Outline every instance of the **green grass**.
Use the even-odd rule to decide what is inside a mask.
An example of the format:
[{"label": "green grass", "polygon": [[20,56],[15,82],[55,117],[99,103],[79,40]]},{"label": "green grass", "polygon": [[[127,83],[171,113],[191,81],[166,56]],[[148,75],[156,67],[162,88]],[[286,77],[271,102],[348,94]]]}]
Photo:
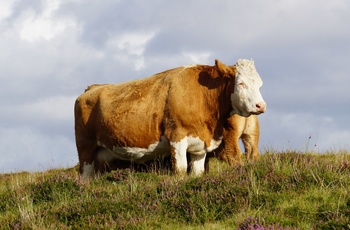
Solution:
[{"label": "green grass", "polygon": [[268,152],[260,156],[260,161],[240,167],[229,167],[225,164],[214,159],[210,162],[211,172],[201,177],[188,176],[184,177],[158,173],[140,173],[118,170],[87,181],[80,181],[76,168],[51,170],[38,173],[28,173],[0,174],[0,225],[2,229],[201,229],[350,229],[350,153],[344,152],[321,154],[305,154],[297,152]]}]

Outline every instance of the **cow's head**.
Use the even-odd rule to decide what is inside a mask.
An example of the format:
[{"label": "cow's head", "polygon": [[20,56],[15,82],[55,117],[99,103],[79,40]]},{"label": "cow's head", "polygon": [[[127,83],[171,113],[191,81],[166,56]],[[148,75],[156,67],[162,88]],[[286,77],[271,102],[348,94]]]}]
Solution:
[{"label": "cow's head", "polygon": [[231,114],[236,114],[247,117],[253,114],[259,114],[265,112],[266,108],[266,104],[259,90],[263,83],[254,65],[254,62],[251,60],[239,59],[235,66],[227,66],[218,60],[215,61],[216,66],[220,74],[224,75],[226,77],[234,77],[235,81],[234,91],[231,95],[231,101],[233,110]]}]

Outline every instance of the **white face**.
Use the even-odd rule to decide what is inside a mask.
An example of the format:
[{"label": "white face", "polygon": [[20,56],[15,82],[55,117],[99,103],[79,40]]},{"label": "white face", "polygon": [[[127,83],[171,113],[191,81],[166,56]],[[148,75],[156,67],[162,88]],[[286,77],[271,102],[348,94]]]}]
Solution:
[{"label": "white face", "polygon": [[259,90],[263,83],[258,73],[255,68],[253,60],[243,60],[241,59],[237,61],[236,66],[237,71],[235,81],[235,87],[234,91],[231,95],[231,100],[233,109],[232,114],[236,114],[247,117],[253,114],[259,114],[265,112],[266,108],[266,104]]}]

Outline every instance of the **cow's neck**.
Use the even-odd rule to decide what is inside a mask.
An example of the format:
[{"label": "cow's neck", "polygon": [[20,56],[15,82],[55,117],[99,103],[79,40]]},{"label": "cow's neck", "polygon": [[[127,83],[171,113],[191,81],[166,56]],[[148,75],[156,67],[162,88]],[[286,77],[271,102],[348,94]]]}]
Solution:
[{"label": "cow's neck", "polygon": [[233,90],[234,82],[226,79],[212,79],[217,81],[221,80],[221,83],[216,82],[217,88],[206,88],[204,93],[208,108],[208,116],[212,118],[208,128],[212,130],[214,134],[214,138],[217,139],[222,136],[224,124],[230,116],[232,110],[232,106],[230,97]]}]

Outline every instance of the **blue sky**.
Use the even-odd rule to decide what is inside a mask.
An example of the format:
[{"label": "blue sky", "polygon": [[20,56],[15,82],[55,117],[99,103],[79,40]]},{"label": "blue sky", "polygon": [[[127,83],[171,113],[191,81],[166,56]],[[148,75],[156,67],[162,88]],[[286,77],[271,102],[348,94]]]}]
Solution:
[{"label": "blue sky", "polygon": [[0,173],[20,171],[41,171],[50,168],[74,166],[78,161],[74,138],[73,104],[75,99],[89,85],[95,83],[117,83],[149,76],[169,68],[197,63],[213,65],[215,57],[227,64],[234,64],[238,58],[254,59],[256,67],[264,82],[262,93],[268,105],[266,114],[260,115],[261,133],[260,150],[265,153],[266,149],[312,151],[323,152],[349,148],[350,140],[350,89],[350,42],[350,2],[346,0],[327,1],[323,0],[296,1],[282,0],[218,0],[214,1],[184,0],[174,1],[156,0],[152,1],[138,0],[101,1],[87,0],[3,0],[0,4],[0,80],[1,84],[0,99],[0,138],[1,150]]}]

